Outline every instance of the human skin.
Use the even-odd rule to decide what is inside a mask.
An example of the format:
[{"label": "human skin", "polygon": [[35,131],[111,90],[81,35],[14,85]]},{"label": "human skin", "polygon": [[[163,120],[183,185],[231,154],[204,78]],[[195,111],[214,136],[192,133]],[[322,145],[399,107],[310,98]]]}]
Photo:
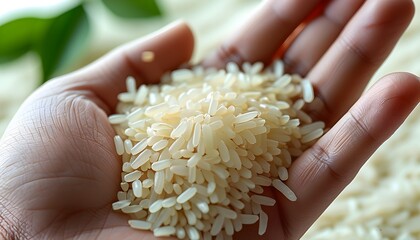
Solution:
[{"label": "human skin", "polygon": [[[132,229],[127,224],[128,217],[112,210],[111,205],[116,199],[120,181],[121,162],[115,151],[113,140],[114,132],[107,119],[116,107],[118,93],[124,91],[126,76],[134,76],[140,84],[158,83],[161,75],[189,61],[194,47],[193,35],[185,23],[177,22],[154,34],[120,47],[93,63],[73,73],[51,80],[35,91],[22,105],[0,141],[0,232],[4,239],[94,239],[155,239],[151,232]],[[412,0],[380,0],[374,1],[352,0],[334,0],[329,3],[322,15],[310,22],[283,54],[287,70],[307,77],[313,84],[317,95],[322,101],[321,108],[308,109],[314,119],[325,121],[330,129],[324,136],[292,164],[286,184],[296,193],[298,200],[292,203],[274,189],[266,189],[265,193],[278,201],[274,207],[265,209],[269,216],[268,228],[265,236],[257,236],[257,225],[246,226],[233,237],[237,239],[298,239],[351,181],[368,158],[402,123],[420,100],[420,83],[418,77],[408,73],[395,73],[385,76],[366,92],[362,94],[366,84],[391,51],[411,20],[414,12]],[[269,63],[282,44],[293,31],[322,0],[270,0],[263,3],[240,29],[228,38],[216,52],[203,60],[204,66],[223,67],[230,60]],[[154,62],[141,62],[142,51],[154,51]]]}]

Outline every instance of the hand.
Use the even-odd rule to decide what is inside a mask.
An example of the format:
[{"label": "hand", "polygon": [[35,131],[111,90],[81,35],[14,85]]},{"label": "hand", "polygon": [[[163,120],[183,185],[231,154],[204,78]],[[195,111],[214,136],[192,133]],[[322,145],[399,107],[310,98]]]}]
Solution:
[{"label": "hand", "polygon": [[[193,48],[193,36],[185,24],[177,23],[151,36],[118,48],[94,63],[74,73],[50,81],[31,95],[21,107],[6,131],[0,143],[0,232],[10,238],[39,238],[60,239],[65,238],[154,239],[152,233],[131,229],[127,223],[127,217],[112,210],[110,204],[116,200],[116,194],[119,189],[121,166],[115,151],[113,140],[114,132],[107,119],[117,105],[117,94],[125,90],[125,77],[132,75],[142,83],[157,83],[162,74],[190,60]],[[284,57],[288,70],[307,76],[313,83],[325,107],[312,111],[313,118],[325,121],[331,129],[316,144],[293,163],[287,183],[294,191],[299,199],[295,202],[290,202],[281,195],[272,190],[266,193],[278,199],[274,209],[269,211],[269,227],[264,239],[294,239],[300,237],[351,180],[366,160],[378,147],[402,122],[420,100],[420,84],[418,78],[410,74],[400,73],[387,76],[357,100],[367,82],[389,53],[413,16],[413,5],[410,0],[354,1],[335,0],[328,5],[324,15],[309,23],[299,36],[286,51]],[[218,52],[203,61],[206,66],[223,66],[228,60],[269,62],[281,44],[320,1],[273,1],[265,1],[248,23],[223,45]],[[237,239],[257,239],[255,226],[249,226],[237,235]],[[155,59],[152,63],[141,62],[142,51],[154,51]]]},{"label": "hand", "polygon": [[[277,199],[276,210],[265,210],[269,215],[269,223],[266,235],[262,239],[299,239],[344,188],[350,183],[364,163],[373,153],[399,126],[420,100],[420,83],[418,77],[405,73],[396,73],[386,76],[361,96],[366,84],[388,55],[409,23],[413,15],[413,2],[409,0],[397,1],[390,0],[372,1],[357,0],[353,1],[338,0],[328,1],[273,1],[266,1],[247,23],[214,54],[204,61],[204,65],[220,67],[230,60],[255,62],[256,61],[269,62],[294,29],[319,5],[328,4],[321,16],[306,24],[306,26],[287,49],[280,48],[288,72],[300,73],[311,81],[318,97],[322,100],[323,108],[312,109],[311,115],[314,119],[324,121],[330,129],[317,143],[296,160],[289,169],[289,178],[286,183],[296,194],[298,199],[295,203],[289,201],[276,191],[269,194]],[[255,229],[238,233],[237,239],[258,239]]]},{"label": "hand", "polygon": [[[125,90],[125,80],[127,76],[133,76],[145,83],[157,83],[163,73],[177,67],[190,59],[193,49],[193,35],[184,23],[177,23],[153,35],[119,48],[82,70],[50,81],[32,94],[20,108],[8,127],[0,143],[0,233],[7,234],[9,239],[64,239],[69,238],[92,239],[96,238],[105,239],[153,239],[152,232],[140,232],[129,227],[125,216],[112,210],[111,203],[116,202],[116,194],[120,189],[121,160],[115,151],[113,140],[115,133],[108,121],[108,117],[117,105],[117,94]],[[155,61],[148,63],[141,61],[141,53],[146,50],[155,52]]]}]

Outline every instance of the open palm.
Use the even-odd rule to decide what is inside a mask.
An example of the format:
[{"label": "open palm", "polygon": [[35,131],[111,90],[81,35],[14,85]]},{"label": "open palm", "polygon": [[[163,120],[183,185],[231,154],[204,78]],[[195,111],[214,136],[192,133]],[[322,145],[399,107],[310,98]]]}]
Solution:
[{"label": "open palm", "polygon": [[[154,239],[151,233],[128,228],[126,216],[112,211],[111,203],[115,201],[120,181],[121,163],[114,149],[113,130],[107,119],[117,105],[117,94],[124,91],[126,76],[135,76],[141,83],[157,83],[163,73],[189,61],[194,45],[192,34],[184,23],[176,23],[156,34],[121,47],[94,63],[77,72],[51,81],[36,91],[22,106],[9,126],[0,143],[0,233],[9,238],[41,238],[56,239],[71,238],[90,239],[94,238],[109,239]],[[329,3],[322,15],[310,22],[284,52],[283,58],[289,72],[297,72],[311,80],[322,103],[316,108],[308,109],[314,119],[325,121],[330,129],[316,144],[295,161],[290,169],[287,184],[296,193],[298,200],[292,203],[275,191],[267,188],[266,193],[277,200],[275,207],[268,209],[269,223],[266,235],[262,237],[257,235],[256,226],[247,226],[235,236],[239,239],[292,239],[299,238],[351,180],[366,160],[396,129],[420,100],[420,84],[417,77],[404,73],[398,73],[387,76],[359,98],[368,81],[390,52],[413,16],[413,3],[409,0],[354,1],[336,0]],[[245,25],[223,44],[218,51],[203,61],[204,66],[223,67],[226,62],[261,61],[269,63],[292,32],[322,1],[274,1],[265,1]],[[142,51],[153,51],[156,59],[150,63],[141,61]]]}]

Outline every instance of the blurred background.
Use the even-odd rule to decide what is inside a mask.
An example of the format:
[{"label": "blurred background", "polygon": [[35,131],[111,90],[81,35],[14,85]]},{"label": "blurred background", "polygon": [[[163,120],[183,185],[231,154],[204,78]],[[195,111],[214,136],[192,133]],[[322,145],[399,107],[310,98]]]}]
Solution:
[{"label": "blurred background", "polygon": [[[0,137],[23,100],[41,84],[48,79],[79,68],[101,56],[118,45],[143,36],[156,30],[177,19],[183,19],[189,23],[193,30],[196,40],[196,47],[192,62],[196,62],[213,49],[240,24],[245,20],[260,1],[256,0],[123,0],[88,0],[84,1],[70,0],[16,0],[12,1],[0,0]],[[418,106],[405,123],[373,156],[360,172],[354,181],[336,200],[305,235],[304,239],[420,239],[420,110]],[[372,79],[371,84],[381,76],[391,72],[405,71],[420,75],[420,13],[417,12],[413,21],[391,55]],[[416,8],[420,9],[420,0],[415,0]]]}]

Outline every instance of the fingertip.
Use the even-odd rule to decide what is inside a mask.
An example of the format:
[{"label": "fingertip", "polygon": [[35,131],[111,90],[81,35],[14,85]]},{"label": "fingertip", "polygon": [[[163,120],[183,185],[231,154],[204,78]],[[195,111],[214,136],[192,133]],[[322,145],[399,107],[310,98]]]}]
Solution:
[{"label": "fingertip", "polygon": [[418,103],[420,100],[420,78],[414,74],[406,72],[394,72],[396,73],[391,73],[383,77],[372,86],[372,88],[377,88],[376,92],[377,91],[386,91],[385,95],[391,96],[395,96],[399,98],[404,99],[408,102]]},{"label": "fingertip", "polygon": [[402,85],[401,89],[398,93],[403,102],[406,103],[409,108],[410,113],[416,106],[420,101],[420,78],[417,76],[413,74],[409,73],[395,73],[387,76],[392,79],[395,78],[396,83]]},{"label": "fingertip", "polygon": [[406,0],[406,4],[405,6],[407,10],[406,10],[408,14],[407,15],[409,16],[410,20],[414,17],[416,9],[415,4],[413,0]]},{"label": "fingertip", "polygon": [[383,141],[392,135],[392,134],[405,120],[418,104],[420,100],[420,82],[418,77],[410,73],[399,72],[386,75],[373,85],[362,98],[360,102],[355,105],[352,112],[355,114],[363,112],[363,109],[369,109],[369,111],[363,115],[364,120],[371,129],[370,131],[372,135]]},{"label": "fingertip", "polygon": [[182,45],[184,45],[185,49],[183,49],[185,54],[185,58],[188,60],[191,58],[194,48],[195,43],[194,38],[195,40],[194,35],[192,30],[190,26],[186,21],[182,19],[179,19],[171,23],[162,29],[161,31],[157,32],[158,34],[167,32],[167,34],[173,34],[170,37],[178,40],[178,42],[182,42]]},{"label": "fingertip", "polygon": [[370,16],[370,21],[372,21],[373,25],[383,25],[391,27],[392,26],[398,26],[396,27],[402,26],[399,24],[405,25],[406,28],[414,16],[415,8],[414,2],[411,0],[402,0],[400,1],[388,0],[386,1],[373,1],[371,7],[373,8],[380,9]]}]

